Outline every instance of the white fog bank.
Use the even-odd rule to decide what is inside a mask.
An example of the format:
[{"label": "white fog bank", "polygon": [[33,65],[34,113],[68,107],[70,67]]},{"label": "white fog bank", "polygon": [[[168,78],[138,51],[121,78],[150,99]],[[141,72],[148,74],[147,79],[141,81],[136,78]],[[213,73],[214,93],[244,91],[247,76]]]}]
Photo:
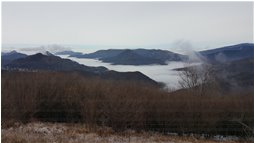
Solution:
[{"label": "white fog bank", "polygon": [[68,57],[68,55],[62,55],[59,57],[66,58],[67,58],[77,62],[88,66],[103,66],[111,70],[113,70],[121,72],[135,71],[139,71],[146,75],[152,79],[158,82],[162,82],[166,84],[168,88],[172,88],[175,89],[179,88],[178,82],[179,78],[178,75],[179,75],[178,71],[172,70],[176,68],[181,68],[187,65],[183,62],[169,62],[168,65],[145,65],[141,66],[125,65],[112,65],[109,63],[105,63],[95,59],[76,58],[72,57]]}]

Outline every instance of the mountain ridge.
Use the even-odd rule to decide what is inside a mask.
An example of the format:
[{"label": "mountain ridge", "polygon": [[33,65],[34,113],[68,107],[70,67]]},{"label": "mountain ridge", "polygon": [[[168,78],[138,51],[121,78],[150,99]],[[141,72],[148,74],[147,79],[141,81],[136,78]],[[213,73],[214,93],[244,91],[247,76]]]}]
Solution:
[{"label": "mountain ridge", "polygon": [[168,64],[165,62],[170,61],[179,61],[186,60],[187,56],[171,52],[166,50],[154,49],[143,49],[139,48],[141,49],[115,49],[99,50],[93,53],[85,54],[81,54],[77,55],[73,54],[69,55],[71,57],[82,58],[97,59],[103,62],[110,63],[116,65],[148,65],[155,64],[164,65]]},{"label": "mountain ridge", "polygon": [[8,70],[39,71],[47,71],[68,72],[76,72],[84,76],[93,77],[97,77],[105,79],[122,80],[130,80],[146,82],[155,85],[159,85],[159,83],[158,83],[142,73],[137,71],[138,72],[119,72],[107,69],[107,68],[102,66],[98,67],[92,67],[80,64],[76,62],[69,59],[64,59],[58,56],[44,55],[41,53],[36,53],[38,54],[31,55],[24,58],[16,59],[14,60],[10,63],[4,66],[3,69],[8,71]]},{"label": "mountain ridge", "polygon": [[215,63],[217,62],[222,63],[231,61],[244,59],[247,58],[254,58],[254,44],[252,43],[242,43],[240,44],[227,46],[219,48],[202,51],[199,52],[201,55],[205,57],[208,61],[208,62]]},{"label": "mountain ridge", "polygon": [[18,51],[13,50],[13,51],[5,53],[1,53],[1,65],[2,67],[7,64],[8,64],[14,60],[21,58],[27,57],[27,55],[22,53],[16,52]]}]

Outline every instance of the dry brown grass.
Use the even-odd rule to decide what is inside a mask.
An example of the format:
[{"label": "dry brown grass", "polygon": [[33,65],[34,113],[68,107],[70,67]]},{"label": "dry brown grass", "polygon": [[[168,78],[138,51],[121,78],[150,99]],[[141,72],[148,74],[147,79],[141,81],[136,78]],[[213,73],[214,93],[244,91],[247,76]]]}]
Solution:
[{"label": "dry brown grass", "polygon": [[82,124],[50,123],[46,123],[34,122],[27,124],[21,124],[17,126],[9,127],[11,128],[2,129],[2,142],[7,143],[30,143],[34,142],[39,143],[46,143],[50,142],[61,143],[75,143],[86,142],[93,143],[91,142],[106,143],[156,143],[201,143],[214,143],[218,142],[231,143],[249,142],[248,141],[244,141],[231,139],[223,140],[218,141],[213,138],[207,139],[198,138],[198,136],[180,136],[182,137],[171,135],[163,135],[158,133],[152,132],[140,132],[138,133],[132,130],[129,130],[124,132],[118,133],[109,128],[103,127],[98,127],[91,129],[86,126],[87,125]]},{"label": "dry brown grass", "polygon": [[138,83],[134,81],[117,81],[97,79],[86,78],[76,74],[50,73],[46,72],[34,73],[8,72],[10,73],[2,73],[2,126],[5,127],[12,125],[13,121],[29,122],[38,120],[42,121],[59,122],[77,122],[84,123],[91,128],[98,125],[111,127],[114,131],[123,131],[128,129],[158,131],[160,132],[195,133],[220,134],[252,135],[250,130],[235,121],[239,121],[252,129],[254,126],[254,92],[241,95],[212,95],[208,94],[204,96],[189,95],[187,91],[170,93],[144,83]]}]

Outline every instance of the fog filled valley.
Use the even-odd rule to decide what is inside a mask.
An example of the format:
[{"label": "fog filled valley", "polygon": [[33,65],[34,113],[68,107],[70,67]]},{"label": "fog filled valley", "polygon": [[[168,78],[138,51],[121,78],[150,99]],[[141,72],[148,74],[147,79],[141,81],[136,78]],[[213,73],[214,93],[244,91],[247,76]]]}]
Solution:
[{"label": "fog filled valley", "polygon": [[[83,64],[89,66],[103,66],[108,68],[108,69],[117,71],[122,72],[135,71],[139,71],[156,81],[159,82],[165,83],[166,84],[166,88],[174,89],[178,89],[179,87],[178,83],[179,77],[178,78],[179,74],[177,70],[176,72],[174,69],[181,68],[188,65],[187,63],[183,62],[170,62],[166,65],[141,65],[137,66],[133,65],[113,65],[109,63],[105,63],[100,61],[96,59],[84,59],[72,57],[67,57],[70,55],[60,55],[60,57],[64,58],[68,58],[81,64]],[[192,65],[199,64],[197,63],[193,63]]]},{"label": "fog filled valley", "polygon": [[254,77],[253,2],[249,1],[240,2],[194,1],[121,1],[49,1],[9,2],[4,0],[1,4],[1,139],[2,143],[168,143],[254,143]]},{"label": "fog filled valley", "polygon": [[[181,55],[166,50],[152,49],[116,49],[100,50],[93,53],[85,53],[64,50],[59,52],[44,51],[28,55],[19,51],[2,52],[2,73],[1,77],[2,99],[2,137],[4,142],[13,142],[17,141],[28,142],[32,141],[45,142],[66,140],[71,131],[76,140],[67,142],[95,142],[95,137],[106,142],[118,142],[120,136],[124,142],[130,142],[131,138],[135,136],[134,142],[143,142],[164,141],[181,142],[185,141],[194,142],[193,138],[201,142],[223,140],[230,142],[252,142],[254,133],[254,92],[253,88],[254,82],[254,59],[252,54],[254,47],[252,43],[245,43],[199,52],[194,52],[190,55]],[[153,139],[145,140],[146,136],[151,132]],[[92,132],[94,137],[90,138],[85,135]],[[27,138],[27,134],[35,134],[36,134]],[[60,135],[60,130],[66,137]],[[60,129],[54,131],[55,126]],[[50,138],[50,134],[56,134]],[[185,138],[177,138],[182,136]]]}]

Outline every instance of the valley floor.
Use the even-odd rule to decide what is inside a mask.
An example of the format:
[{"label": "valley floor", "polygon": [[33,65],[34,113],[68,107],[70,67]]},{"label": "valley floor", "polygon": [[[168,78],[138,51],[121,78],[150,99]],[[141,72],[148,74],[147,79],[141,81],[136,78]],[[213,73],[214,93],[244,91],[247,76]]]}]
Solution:
[{"label": "valley floor", "polygon": [[105,128],[90,128],[82,124],[48,123],[34,122],[32,123],[24,124],[20,124],[16,123],[12,126],[5,128],[1,128],[1,139],[3,143],[29,143],[27,142],[35,143],[33,142],[40,143],[74,143],[87,142],[92,143],[94,142],[101,143],[153,143],[157,142],[164,143],[213,143],[220,142],[229,143],[248,142],[246,141],[242,141],[236,138],[222,138],[218,136],[210,139],[205,139],[201,137],[195,136],[178,136],[173,134],[167,135],[163,135],[158,133],[146,132],[137,133],[137,132],[131,130],[119,133],[114,132],[109,128],[103,127]]}]

